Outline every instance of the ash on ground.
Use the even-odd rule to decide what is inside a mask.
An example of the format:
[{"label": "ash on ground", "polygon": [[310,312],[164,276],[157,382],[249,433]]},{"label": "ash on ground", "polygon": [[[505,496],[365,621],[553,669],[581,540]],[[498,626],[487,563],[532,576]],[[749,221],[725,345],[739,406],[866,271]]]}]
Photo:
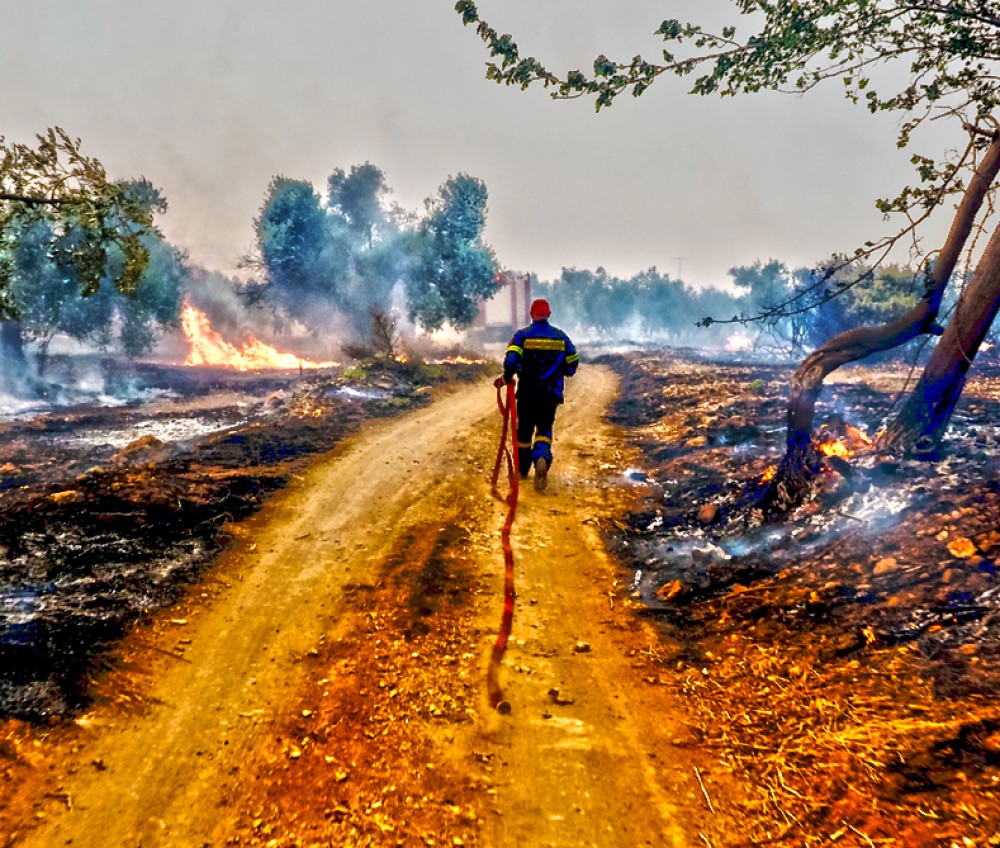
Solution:
[{"label": "ash on ground", "polygon": [[636,508],[609,532],[610,544],[634,576],[625,593],[654,619],[664,634],[663,667],[678,676],[703,741],[716,746],[730,768],[746,777],[758,796],[746,807],[754,844],[811,844],[1000,845],[1000,710],[993,696],[1000,686],[1000,471],[995,424],[1000,418],[1000,371],[983,368],[969,383],[954,419],[944,457],[934,464],[881,454],[865,444],[897,401],[907,368],[848,368],[829,379],[815,418],[841,434],[846,423],[862,432],[848,455],[831,459],[806,503],[782,521],[766,524],[754,506],[768,473],[783,455],[785,405],[791,368],[692,360],[675,354],[647,354],[607,358],[622,377],[623,392],[611,419],[627,431],[644,459],[628,476],[636,491]]},{"label": "ash on ground", "polygon": [[87,703],[90,674],[103,662],[102,651],[131,624],[177,599],[184,586],[200,576],[231,537],[230,526],[255,511],[316,453],[328,450],[368,419],[395,414],[428,401],[432,386],[450,380],[476,379],[484,372],[482,366],[383,362],[345,370],[239,373],[220,368],[187,368],[147,364],[130,367],[124,380],[122,364],[108,362],[105,385],[128,386],[114,403],[101,392],[84,392],[19,409],[0,423],[0,715],[37,720],[70,713]]}]

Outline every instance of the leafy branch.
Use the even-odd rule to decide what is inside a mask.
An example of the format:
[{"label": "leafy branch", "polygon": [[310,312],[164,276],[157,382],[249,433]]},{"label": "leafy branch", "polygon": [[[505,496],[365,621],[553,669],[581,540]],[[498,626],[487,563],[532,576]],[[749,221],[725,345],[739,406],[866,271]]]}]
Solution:
[{"label": "leafy branch", "polygon": [[[156,213],[165,211],[166,203],[157,190],[145,179],[134,181],[111,181],[99,160],[82,154],[80,140],[72,138],[58,126],[36,137],[37,146],[8,142],[0,135],[0,236],[6,249],[17,245],[19,234],[38,221],[45,220],[52,226],[54,237],[53,251],[72,264],[81,278],[83,295],[95,294],[108,268],[109,249],[115,245],[124,259],[113,281],[120,291],[131,295],[149,262],[149,254],[141,239],[145,235],[158,232],[153,219]],[[0,263],[0,317],[12,317],[12,308],[4,295],[13,270],[11,262]]]},{"label": "leafy branch", "polygon": [[[907,238],[912,240],[911,253],[919,255],[916,230],[948,196],[965,191],[961,176],[994,132],[980,128],[1000,103],[1000,18],[985,0],[885,0],[733,0],[735,10],[756,28],[742,39],[731,25],[715,35],[698,25],[669,18],[653,32],[666,44],[659,59],[650,62],[638,54],[629,61],[615,61],[602,54],[594,60],[591,73],[575,70],[556,75],[533,57],[522,57],[514,37],[499,32],[480,17],[475,0],[460,0],[455,6],[465,25],[474,25],[494,61],[487,62],[487,79],[524,89],[539,81],[556,98],[593,97],[598,112],[626,90],[639,97],[662,74],[693,78],[691,93],[729,95],[770,90],[801,94],[830,79],[840,78],[850,101],[864,104],[870,112],[899,111],[907,116],[900,126],[896,143],[904,148],[920,124],[946,115],[962,117],[972,137],[964,154],[954,163],[912,155],[919,183],[904,187],[896,198],[877,200],[876,207],[886,215],[900,213],[907,221],[897,232],[828,263],[808,285],[756,316],[736,316],[726,321],[705,320],[699,324],[770,321],[807,312],[871,277],[869,272],[832,282],[838,273],[860,263],[873,268]],[[907,62],[908,80],[899,90],[880,95],[875,82],[877,68]]]}]

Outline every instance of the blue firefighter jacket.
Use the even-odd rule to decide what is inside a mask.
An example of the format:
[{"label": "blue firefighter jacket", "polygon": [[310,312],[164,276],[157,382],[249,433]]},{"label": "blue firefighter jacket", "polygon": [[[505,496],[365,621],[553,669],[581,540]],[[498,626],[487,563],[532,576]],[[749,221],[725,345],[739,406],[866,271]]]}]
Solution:
[{"label": "blue firefighter jacket", "polygon": [[527,394],[534,396],[550,394],[560,403],[563,399],[564,377],[571,377],[577,370],[579,358],[574,345],[565,332],[542,319],[516,331],[507,348],[504,363],[504,380],[509,381],[515,373],[519,376],[518,397]]}]

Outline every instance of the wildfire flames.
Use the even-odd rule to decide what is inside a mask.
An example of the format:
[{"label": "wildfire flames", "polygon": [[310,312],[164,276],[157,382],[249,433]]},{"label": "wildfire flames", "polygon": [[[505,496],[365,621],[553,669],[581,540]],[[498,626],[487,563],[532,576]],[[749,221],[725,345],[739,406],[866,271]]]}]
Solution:
[{"label": "wildfire flames", "polygon": [[434,365],[447,364],[460,364],[477,365],[486,364],[487,360],[481,359],[468,358],[458,354],[457,356],[441,358],[439,359],[429,360],[428,364]]},{"label": "wildfire flames", "polygon": [[842,440],[836,440],[822,443],[817,446],[819,451],[826,456],[847,457],[853,455],[854,451]]},{"label": "wildfire flames", "polygon": [[[814,447],[825,456],[834,456],[844,458],[854,456],[857,451],[874,445],[873,439],[857,427],[845,423],[845,434],[843,438],[835,439],[817,443]],[[763,472],[760,479],[763,484],[772,480],[777,473],[778,465],[772,465]]]},{"label": "wildfire flames", "polygon": [[844,438],[823,442],[817,445],[817,449],[823,454],[827,456],[849,457],[854,455],[857,450],[873,446],[874,442],[868,435],[858,428],[845,423],[846,432]]},{"label": "wildfire flames", "polygon": [[279,351],[252,336],[240,348],[228,342],[221,335],[212,329],[207,314],[191,305],[185,305],[181,316],[183,329],[191,348],[185,362],[187,366],[211,365],[228,367],[243,371],[265,369],[316,369],[338,366],[337,362],[317,362]]},{"label": "wildfire flames", "polygon": [[753,340],[743,332],[737,331],[728,337],[725,346],[726,350],[731,352],[748,351],[753,348]]}]

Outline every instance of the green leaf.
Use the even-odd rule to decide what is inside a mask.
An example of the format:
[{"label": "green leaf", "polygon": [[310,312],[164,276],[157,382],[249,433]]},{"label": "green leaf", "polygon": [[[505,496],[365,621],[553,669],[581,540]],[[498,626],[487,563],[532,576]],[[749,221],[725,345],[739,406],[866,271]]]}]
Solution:
[{"label": "green leaf", "polygon": [[682,31],[682,26],[679,20],[673,19],[669,19],[663,21],[655,33],[663,36],[665,40],[677,39],[680,35]]},{"label": "green leaf", "polygon": [[600,77],[606,77],[615,73],[617,69],[617,64],[608,59],[603,53],[595,59],[593,67],[595,76]]},{"label": "green leaf", "polygon": [[464,26],[476,21],[479,19],[478,12],[475,3],[470,0],[460,0],[455,4],[455,9],[462,17]]}]

